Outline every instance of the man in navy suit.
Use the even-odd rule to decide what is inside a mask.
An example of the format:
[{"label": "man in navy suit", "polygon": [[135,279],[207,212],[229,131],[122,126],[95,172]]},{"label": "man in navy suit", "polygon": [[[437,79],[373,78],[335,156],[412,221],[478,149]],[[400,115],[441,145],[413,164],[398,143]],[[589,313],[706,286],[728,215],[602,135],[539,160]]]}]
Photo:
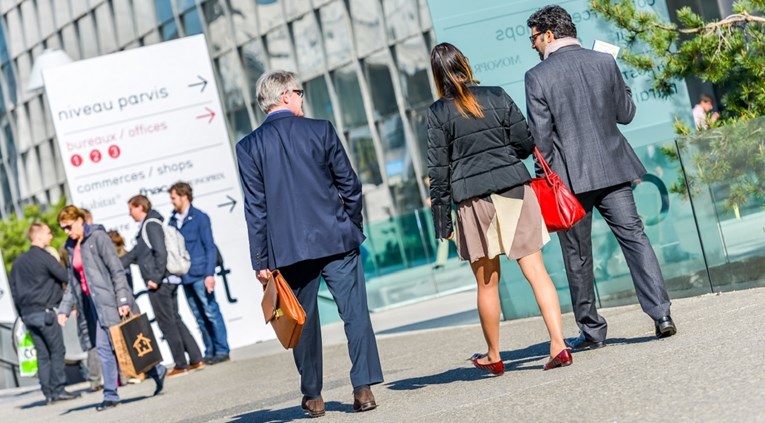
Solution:
[{"label": "man in navy suit", "polygon": [[376,342],[368,311],[364,274],[358,250],[365,238],[362,232],[362,209],[361,184],[331,123],[327,121],[304,118],[302,110],[303,93],[293,72],[273,71],[263,75],[256,83],[258,106],[268,115],[263,124],[239,142],[236,149],[244,197],[252,265],[260,282],[265,285],[274,269],[279,269],[307,313],[301,339],[293,351],[296,366],[301,376],[302,406],[312,417],[324,416],[325,408],[322,396],[322,344],[317,300],[320,278],[323,277],[336,302],[340,316],[344,322],[352,366],[350,376],[354,391],[353,411],[367,411],[377,407],[369,385],[381,383],[383,379]]}]

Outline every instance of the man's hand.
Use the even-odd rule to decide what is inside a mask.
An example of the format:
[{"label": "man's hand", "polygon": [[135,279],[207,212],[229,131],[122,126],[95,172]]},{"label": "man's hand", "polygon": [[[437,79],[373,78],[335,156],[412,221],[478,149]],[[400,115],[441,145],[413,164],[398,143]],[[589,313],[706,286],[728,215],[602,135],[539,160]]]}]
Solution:
[{"label": "man's hand", "polygon": [[720,114],[717,112],[713,112],[710,116],[709,120],[712,122],[715,122],[720,119]]},{"label": "man's hand", "polygon": [[155,290],[159,288],[159,285],[156,283],[152,281],[148,281],[147,284],[148,289],[151,290]]},{"label": "man's hand", "polygon": [[68,317],[64,314],[58,314],[58,321],[59,325],[63,327],[66,323],[68,319]]},{"label": "man's hand", "polygon": [[127,316],[130,312],[130,306],[128,305],[123,305],[118,308],[118,312],[121,317]]},{"label": "man's hand", "polygon": [[215,285],[215,278],[212,276],[207,276],[204,281],[205,286],[208,294],[210,294],[213,292]]},{"label": "man's hand", "polygon": [[262,284],[264,289],[268,281],[272,276],[272,272],[268,269],[261,269],[263,270],[259,270],[257,274],[257,278],[261,283]]}]

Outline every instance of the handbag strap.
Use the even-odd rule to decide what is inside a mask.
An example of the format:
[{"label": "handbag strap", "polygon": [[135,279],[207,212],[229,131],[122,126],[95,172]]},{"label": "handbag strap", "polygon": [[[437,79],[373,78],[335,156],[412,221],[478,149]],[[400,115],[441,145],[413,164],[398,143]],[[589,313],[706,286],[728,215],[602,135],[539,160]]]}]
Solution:
[{"label": "handbag strap", "polygon": [[545,177],[549,182],[549,178],[552,173],[552,171],[549,166],[547,162],[546,162],[538,148],[535,145],[534,149],[534,153],[535,157],[540,165],[545,175]]}]

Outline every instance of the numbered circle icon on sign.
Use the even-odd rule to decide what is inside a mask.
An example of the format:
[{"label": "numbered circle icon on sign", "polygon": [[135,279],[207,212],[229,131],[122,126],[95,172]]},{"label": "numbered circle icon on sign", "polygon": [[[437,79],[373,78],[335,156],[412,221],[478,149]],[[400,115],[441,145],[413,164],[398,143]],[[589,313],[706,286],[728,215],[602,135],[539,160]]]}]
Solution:
[{"label": "numbered circle icon on sign", "polygon": [[80,167],[78,166],[82,165],[83,161],[82,157],[78,154],[73,154],[70,159],[70,163],[75,167]]},{"label": "numbered circle icon on sign", "polygon": [[102,155],[100,151],[96,149],[95,149],[90,152],[90,158],[93,163],[97,163],[101,161],[102,157]]},{"label": "numbered circle icon on sign", "polygon": [[120,156],[121,152],[120,148],[116,145],[113,145],[108,148],[108,153],[111,158],[117,158]]}]

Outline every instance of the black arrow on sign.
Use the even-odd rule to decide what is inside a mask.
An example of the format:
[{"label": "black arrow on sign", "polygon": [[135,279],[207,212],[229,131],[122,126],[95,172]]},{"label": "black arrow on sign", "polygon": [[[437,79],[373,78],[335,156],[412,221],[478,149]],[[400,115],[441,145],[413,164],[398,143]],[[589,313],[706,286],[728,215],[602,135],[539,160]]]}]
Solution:
[{"label": "black arrow on sign", "polygon": [[202,77],[198,75],[197,78],[202,82],[192,83],[194,84],[189,84],[188,87],[193,87],[201,85],[202,87],[200,91],[200,93],[204,91],[208,82],[207,80],[206,80]]},{"label": "black arrow on sign", "polygon": [[223,207],[231,205],[230,206],[230,212],[233,212],[233,210],[236,204],[237,203],[235,199],[228,195],[225,196],[230,200],[228,202],[224,203],[218,205],[218,207]]}]

